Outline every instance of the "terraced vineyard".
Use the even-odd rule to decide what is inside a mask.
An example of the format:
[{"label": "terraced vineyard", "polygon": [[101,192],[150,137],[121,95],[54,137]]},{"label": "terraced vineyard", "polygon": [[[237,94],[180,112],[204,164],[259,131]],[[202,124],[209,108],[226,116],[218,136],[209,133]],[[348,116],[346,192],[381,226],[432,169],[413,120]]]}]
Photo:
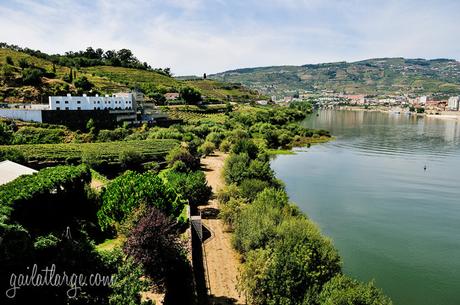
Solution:
[{"label": "terraced vineyard", "polygon": [[123,154],[134,154],[139,162],[157,161],[163,159],[170,150],[178,145],[178,141],[166,139],[159,139],[155,140],[123,141],[116,142],[90,143],[50,144],[16,145],[0,146],[0,155],[8,155],[9,150],[21,154],[26,159],[27,163],[42,163],[73,164],[80,163],[86,159],[96,160],[100,162],[115,163],[120,163],[120,159]]}]

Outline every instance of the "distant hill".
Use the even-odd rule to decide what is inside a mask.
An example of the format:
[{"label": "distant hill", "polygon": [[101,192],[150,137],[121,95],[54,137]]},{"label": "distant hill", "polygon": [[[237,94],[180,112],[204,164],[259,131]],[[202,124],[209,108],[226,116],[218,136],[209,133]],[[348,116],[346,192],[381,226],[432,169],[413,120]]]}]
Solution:
[{"label": "distant hill", "polygon": [[[80,66],[62,65],[56,63],[67,63],[65,56],[56,61],[54,57],[40,52],[35,57],[33,52],[26,52],[0,47],[0,102],[14,103],[18,102],[47,103],[49,95],[63,95],[67,93],[77,94],[75,80],[84,76],[95,86],[90,91],[94,93],[106,94],[138,88],[151,96],[157,96],[170,91],[178,91],[184,87],[192,87],[200,91],[207,100],[233,101],[240,102],[259,99],[259,94],[240,85],[226,83],[216,80],[205,80],[201,79],[191,80],[179,80],[164,74],[161,70],[140,68],[103,65]],[[40,76],[36,82],[27,81],[25,74],[27,69],[31,70],[40,69]],[[72,69],[73,79],[69,81],[68,77]],[[24,66],[24,62],[28,64],[26,69]]]},{"label": "distant hill", "polygon": [[341,62],[295,66],[279,66],[239,69],[211,75],[208,77],[222,81],[239,83],[267,94],[280,94],[304,90],[318,91],[325,90],[333,90],[337,92],[364,94],[410,93],[419,94],[460,94],[460,62],[449,59],[435,59],[431,60],[419,59],[391,58],[378,58],[349,63]]}]

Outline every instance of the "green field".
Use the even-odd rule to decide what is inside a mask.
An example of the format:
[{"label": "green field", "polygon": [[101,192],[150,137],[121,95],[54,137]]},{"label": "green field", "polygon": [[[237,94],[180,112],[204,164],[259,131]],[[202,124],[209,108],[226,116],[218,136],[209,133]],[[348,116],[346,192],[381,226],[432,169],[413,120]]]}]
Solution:
[{"label": "green field", "polygon": [[178,141],[166,139],[167,140],[160,139],[156,140],[124,141],[115,142],[95,143],[90,143],[48,144],[18,145],[8,145],[0,146],[0,154],[4,154],[8,151],[14,150],[22,154],[28,163],[46,163],[50,162],[58,164],[71,163],[79,163],[87,159],[95,159],[101,162],[114,163],[120,163],[120,154],[136,152],[140,162],[145,162],[159,160],[163,159],[171,149],[178,145]]}]

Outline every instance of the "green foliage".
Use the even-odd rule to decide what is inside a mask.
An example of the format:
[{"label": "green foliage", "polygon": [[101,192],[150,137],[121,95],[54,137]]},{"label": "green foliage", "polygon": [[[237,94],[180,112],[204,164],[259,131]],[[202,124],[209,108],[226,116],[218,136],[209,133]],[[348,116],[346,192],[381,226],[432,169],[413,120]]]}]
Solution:
[{"label": "green foliage", "polygon": [[232,148],[232,153],[236,154],[240,154],[244,153],[247,154],[250,159],[255,159],[257,156],[259,152],[257,145],[255,145],[253,141],[245,139],[238,139]]},{"label": "green foliage", "polygon": [[12,127],[3,122],[0,122],[0,145],[4,145],[12,143],[11,142],[13,137],[13,132]]},{"label": "green foliage", "polygon": [[6,56],[6,64],[13,66],[14,66],[14,62],[11,56]]},{"label": "green foliage", "polygon": [[196,104],[202,100],[201,93],[197,90],[195,88],[189,87],[185,87],[180,90],[180,95],[183,100],[188,104],[192,104],[192,105]]},{"label": "green foliage", "polygon": [[179,165],[182,169],[179,171],[183,171],[185,168],[187,171],[194,171],[198,169],[199,169],[200,163],[200,162],[199,158],[195,157],[187,148],[183,147],[176,147],[170,151],[166,157],[167,162],[170,167],[174,166],[178,166],[175,162],[180,161],[184,164]]},{"label": "green foliage", "polygon": [[260,193],[266,188],[270,187],[271,185],[269,181],[265,181],[258,179],[246,179],[242,181],[241,182],[239,186],[239,194],[244,198],[248,199],[249,201],[253,201],[257,196]]},{"label": "green foliage", "polygon": [[124,174],[111,181],[101,195],[102,205],[97,214],[101,228],[106,229],[114,226],[119,223],[123,223],[134,209],[143,203],[149,206],[153,206],[169,215],[176,217],[181,213],[184,203],[177,196],[173,189],[164,184],[163,180],[155,174],[150,172],[140,174],[127,170]]},{"label": "green foliage", "polygon": [[383,294],[381,290],[375,287],[373,282],[367,283],[368,284],[361,283],[344,275],[337,275],[324,285],[323,289],[319,297],[319,305],[347,305],[351,304],[368,305],[391,305],[392,303],[390,299]]},{"label": "green foliage", "polygon": [[141,161],[143,162],[159,160],[163,159],[170,150],[179,144],[173,140],[147,140],[145,141],[128,141],[100,143],[80,143],[58,144],[11,145],[7,146],[0,146],[0,156],[7,154],[11,154],[12,151],[16,152],[21,155],[29,162],[52,162],[55,164],[77,163],[83,160],[87,163],[94,164],[87,161],[95,158],[99,161],[93,163],[120,164],[120,151],[135,150],[141,155]]},{"label": "green foliage", "polygon": [[51,192],[56,189],[69,187],[85,182],[89,182],[91,175],[88,167],[82,165],[77,167],[71,166],[60,166],[44,169],[35,174],[22,176],[6,184],[0,186],[0,204],[2,208],[7,207],[12,207],[17,202],[30,199],[37,195]]},{"label": "green foliage", "polygon": [[[276,234],[276,227],[291,213],[288,204],[287,197],[282,190],[265,189],[257,198],[254,202],[241,211],[235,225],[235,233],[233,242],[236,249],[243,253],[247,253],[251,250],[265,247],[268,243],[272,241]],[[264,200],[268,198],[267,202]]]},{"label": "green foliage", "polygon": [[83,92],[87,92],[91,90],[94,86],[94,84],[90,82],[86,76],[82,76],[75,80],[74,84],[77,89],[81,89]]},{"label": "green foliage", "polygon": [[187,199],[191,206],[195,206],[207,203],[211,195],[212,191],[211,187],[207,183],[206,177],[202,171],[198,171],[186,173],[182,172],[177,172],[170,170],[166,172],[165,177],[167,181],[167,184],[171,186],[177,193],[181,195],[183,199]]},{"label": "green foliage", "polygon": [[41,84],[41,79],[44,75],[44,71],[40,69],[36,68],[27,68],[23,70],[22,75],[23,83],[26,85],[37,86]]},{"label": "green foliage", "polygon": [[[124,128],[117,128],[113,130],[100,130],[98,133],[97,137],[97,141],[103,142],[116,141],[120,141],[125,139],[129,134],[129,130],[128,130]],[[92,128],[94,127],[90,127],[89,130]]]},{"label": "green foliage", "polygon": [[26,126],[19,129],[14,135],[12,142],[12,144],[52,144],[63,143],[65,139],[65,131],[60,128],[43,128],[30,126]]},{"label": "green foliage", "polygon": [[198,153],[199,153],[204,156],[207,156],[212,154],[216,148],[214,143],[213,143],[209,141],[205,141],[198,149]]},{"label": "green foliage", "polygon": [[141,293],[149,290],[149,280],[146,278],[140,279],[143,275],[143,270],[141,266],[135,263],[132,258],[128,258],[123,263],[118,266],[117,272],[114,276],[112,285],[111,286],[112,291],[109,297],[109,305],[131,305],[148,304],[145,302],[141,302]]},{"label": "green foliage", "polygon": [[221,204],[220,208],[219,217],[232,229],[234,229],[234,226],[236,222],[239,218],[242,210],[247,202],[246,200],[239,198],[231,198],[226,202],[222,204]]},{"label": "green foliage", "polygon": [[22,163],[20,164],[26,163],[26,160],[24,154],[19,150],[13,147],[3,147],[0,151],[0,161],[9,160],[18,163]]}]

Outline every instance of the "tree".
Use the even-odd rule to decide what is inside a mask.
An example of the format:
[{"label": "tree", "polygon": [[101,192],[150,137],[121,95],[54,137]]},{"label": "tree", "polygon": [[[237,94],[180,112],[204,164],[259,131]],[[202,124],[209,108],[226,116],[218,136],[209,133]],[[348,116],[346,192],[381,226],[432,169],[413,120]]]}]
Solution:
[{"label": "tree", "polygon": [[6,64],[13,66],[14,66],[14,62],[11,56],[6,56]]},{"label": "tree", "polygon": [[181,195],[183,199],[188,199],[190,206],[195,206],[207,203],[212,193],[212,189],[207,183],[206,177],[202,171],[197,171],[189,173],[177,172],[171,170],[165,175],[169,185],[179,194]]},{"label": "tree", "polygon": [[173,167],[177,160],[183,162],[186,167],[188,171],[193,171],[199,169],[200,163],[200,162],[199,158],[195,157],[187,148],[183,147],[178,147],[176,148],[171,150],[166,157],[166,161],[167,161],[169,167]]},{"label": "tree", "polygon": [[147,274],[156,279],[164,280],[174,272],[175,267],[181,263],[182,259],[182,249],[177,239],[174,222],[159,210],[151,206],[139,220],[137,224],[131,231],[127,239],[124,249],[125,253],[133,258],[138,264],[142,264]]},{"label": "tree", "polygon": [[89,81],[86,76],[82,76],[75,80],[74,84],[78,90],[79,89],[80,89],[84,91],[89,91],[93,88],[94,84]]},{"label": "tree", "polygon": [[20,58],[22,59],[19,59],[18,63],[21,69],[24,70],[24,69],[29,67],[29,65],[26,59],[24,58]]},{"label": "tree", "polygon": [[27,68],[23,71],[22,75],[23,79],[23,83],[26,85],[37,86],[41,84],[41,78],[44,74],[44,73],[41,69],[35,68]]},{"label": "tree", "polygon": [[193,88],[189,87],[185,87],[180,90],[180,94],[183,100],[188,104],[196,104],[202,100],[202,97],[200,92]]},{"label": "tree", "polygon": [[149,206],[153,206],[162,211],[167,215],[178,217],[182,211],[184,204],[177,196],[173,189],[164,184],[163,180],[155,174],[150,172],[139,174],[132,171],[126,171],[124,174],[111,181],[101,195],[102,205],[97,214],[100,224],[103,229],[107,229],[125,221],[129,215],[136,208],[142,204]]}]

